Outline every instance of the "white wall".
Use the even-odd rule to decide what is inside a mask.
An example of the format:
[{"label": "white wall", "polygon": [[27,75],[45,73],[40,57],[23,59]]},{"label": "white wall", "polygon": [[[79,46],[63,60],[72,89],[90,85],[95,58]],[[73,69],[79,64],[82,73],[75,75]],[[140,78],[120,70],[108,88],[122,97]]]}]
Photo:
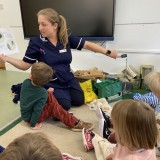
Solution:
[{"label": "white wall", "polygon": [[[116,5],[115,33],[115,40],[112,42],[106,42],[105,46],[111,49],[117,49],[121,53],[128,53],[128,65],[133,65],[139,72],[140,65],[145,64],[151,64],[155,66],[155,70],[158,71],[159,69],[160,40],[160,10],[159,8],[160,4],[160,0],[117,0]],[[28,42],[27,40],[24,40],[23,33],[19,4],[19,0],[0,0],[0,17],[4,17],[0,19],[0,27],[11,27],[16,38],[19,47],[20,53],[12,56],[22,59],[26,49]],[[100,54],[93,53],[89,51],[84,50],[81,52],[73,51],[73,57],[72,68],[73,70],[82,69],[87,69],[96,66],[101,69],[107,72],[121,72],[125,68],[126,64],[126,59],[119,59],[115,60]],[[7,70],[17,70],[12,66],[7,63]]]}]

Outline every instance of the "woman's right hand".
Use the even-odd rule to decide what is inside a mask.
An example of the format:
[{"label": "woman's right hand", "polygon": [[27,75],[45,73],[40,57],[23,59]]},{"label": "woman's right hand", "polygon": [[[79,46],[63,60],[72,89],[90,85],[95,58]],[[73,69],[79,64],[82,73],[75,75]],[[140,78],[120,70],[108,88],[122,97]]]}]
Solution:
[{"label": "woman's right hand", "polygon": [[17,69],[24,70],[24,71],[30,68],[32,64],[25,62],[22,60],[17,59],[3,54],[4,53],[0,53],[0,61],[3,61],[4,63],[7,62],[17,68]]},{"label": "woman's right hand", "polygon": [[0,61],[1,59],[4,63],[7,62],[7,56],[2,53],[0,53]]}]

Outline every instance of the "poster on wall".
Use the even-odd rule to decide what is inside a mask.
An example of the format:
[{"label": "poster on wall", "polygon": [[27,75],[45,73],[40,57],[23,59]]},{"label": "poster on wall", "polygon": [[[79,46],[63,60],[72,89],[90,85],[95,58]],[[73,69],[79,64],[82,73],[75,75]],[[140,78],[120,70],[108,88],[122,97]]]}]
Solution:
[{"label": "poster on wall", "polygon": [[18,47],[16,43],[15,38],[10,28],[0,28],[0,53],[7,55],[13,54],[17,54],[19,51]]}]

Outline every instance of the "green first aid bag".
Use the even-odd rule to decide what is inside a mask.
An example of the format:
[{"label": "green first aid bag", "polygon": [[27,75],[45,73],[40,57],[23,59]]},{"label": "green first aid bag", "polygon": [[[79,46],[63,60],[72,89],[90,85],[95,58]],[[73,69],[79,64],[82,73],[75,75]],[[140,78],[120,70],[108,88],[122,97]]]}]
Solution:
[{"label": "green first aid bag", "polygon": [[93,82],[93,87],[94,91],[98,96],[98,98],[106,98],[109,103],[112,102],[122,99],[122,81],[121,81],[117,79],[113,79],[109,78],[105,80],[100,81],[102,82],[96,83],[98,82]]}]

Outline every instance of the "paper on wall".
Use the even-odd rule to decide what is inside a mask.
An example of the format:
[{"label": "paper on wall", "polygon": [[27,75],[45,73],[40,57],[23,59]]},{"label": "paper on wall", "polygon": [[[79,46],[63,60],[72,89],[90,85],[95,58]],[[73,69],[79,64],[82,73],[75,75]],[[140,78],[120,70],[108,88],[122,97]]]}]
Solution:
[{"label": "paper on wall", "polygon": [[6,55],[15,54],[17,54],[19,51],[18,47],[16,43],[15,38],[10,28],[0,28],[0,53],[2,53]]}]

